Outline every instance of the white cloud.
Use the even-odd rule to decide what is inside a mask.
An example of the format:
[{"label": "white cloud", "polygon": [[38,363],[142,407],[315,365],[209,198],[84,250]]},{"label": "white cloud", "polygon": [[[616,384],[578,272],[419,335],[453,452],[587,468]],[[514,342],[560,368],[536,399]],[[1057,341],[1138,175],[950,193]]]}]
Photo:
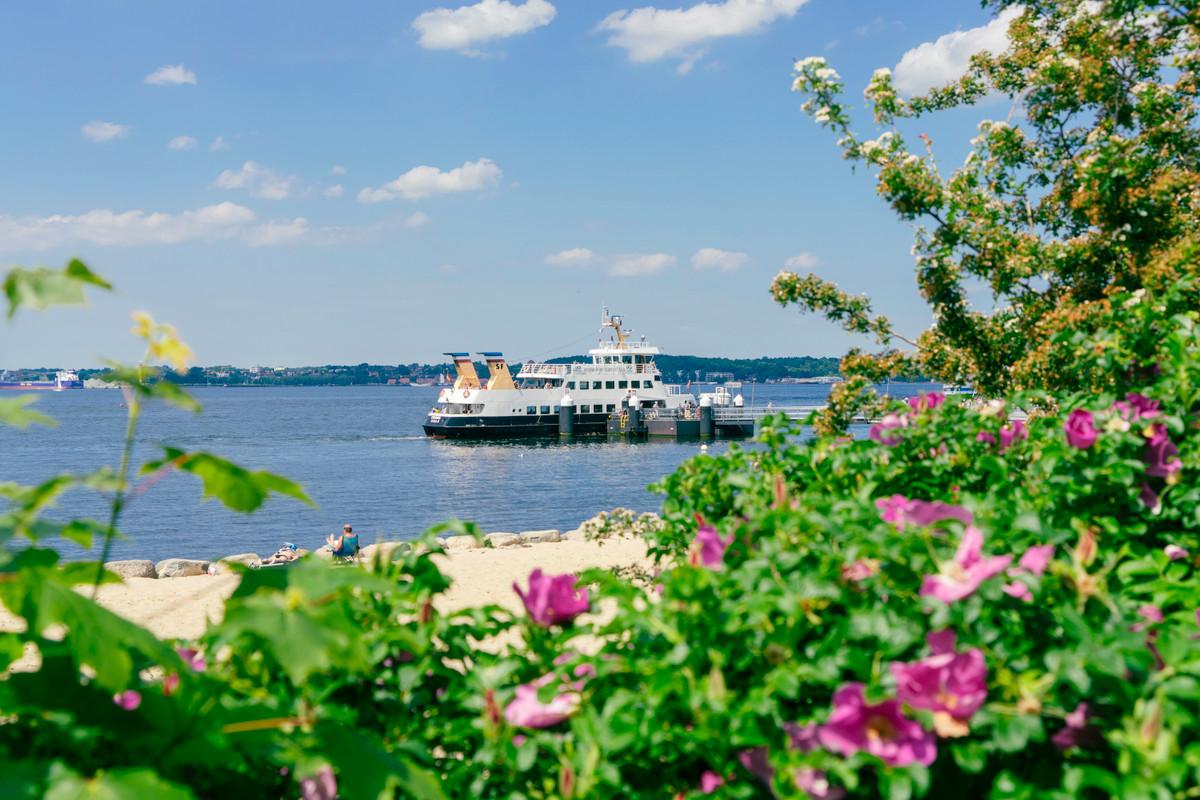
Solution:
[{"label": "white cloud", "polygon": [[323,196],[334,198],[341,197],[344,191],[344,187],[340,184],[326,188],[323,192]]},{"label": "white cloud", "polygon": [[218,135],[211,145],[209,149],[214,152],[220,150],[229,148],[230,146],[221,135]]},{"label": "white cloud", "polygon": [[654,275],[666,268],[676,266],[677,260],[675,256],[661,253],[653,254],[643,254],[631,253],[616,256],[609,271],[609,275],[630,277]]},{"label": "white cloud", "polygon": [[809,0],[726,0],[719,3],[701,2],[689,8],[663,9],[648,7],[614,12],[599,23],[594,30],[611,32],[606,44],[625,49],[630,60],[638,64],[668,58],[682,59],[676,71],[684,75],[704,55],[711,40],[723,37],[748,35],[762,32],[766,27],[781,17],[791,18]]},{"label": "white cloud", "polygon": [[1019,6],[1006,9],[987,25],[963,31],[956,31],[942,36],[933,42],[926,42],[905,53],[895,68],[893,83],[900,92],[908,95],[917,94],[958,79],[966,73],[970,57],[984,50],[999,54],[1007,50],[1009,43],[1007,31],[1009,22],[1024,11]]},{"label": "white cloud", "polygon": [[224,189],[246,189],[251,197],[276,200],[284,199],[294,194],[298,180],[297,176],[281,177],[269,168],[263,167],[252,161],[246,161],[240,171],[224,170],[214,182],[213,187]]},{"label": "white cloud", "polygon": [[702,248],[695,253],[691,259],[693,266],[697,269],[717,269],[728,272],[736,270],[748,264],[751,260],[749,255],[745,253],[725,251],[713,248]]},{"label": "white cloud", "polygon": [[403,227],[407,229],[418,229],[426,226],[432,223],[432,217],[425,213],[418,211],[407,217],[403,223]]},{"label": "white cloud", "polygon": [[185,68],[182,63],[175,66],[168,65],[161,67],[145,77],[143,83],[153,85],[174,85],[187,84],[196,85],[197,81],[195,73]]},{"label": "white cloud", "polygon": [[482,0],[476,4],[455,9],[439,8],[419,14],[411,26],[421,34],[418,43],[423,48],[435,50],[457,50],[464,54],[476,56],[485,55],[471,46],[494,40],[523,34],[548,24],[556,15],[556,8],[545,0],[531,0],[519,5],[503,0]]},{"label": "white cloud", "polygon": [[588,248],[573,248],[545,258],[545,263],[552,266],[571,267],[581,267],[593,263],[597,260],[597,255]]},{"label": "white cloud", "polygon": [[455,274],[461,272],[460,268],[452,264],[444,264],[438,267],[438,272],[442,274]]},{"label": "white cloud", "polygon": [[787,259],[784,263],[784,268],[791,270],[810,270],[816,267],[818,263],[817,257],[813,254],[806,251],[798,254]]},{"label": "white cloud", "polygon": [[89,139],[95,142],[107,142],[117,138],[125,138],[131,130],[131,126],[96,120],[85,124],[81,128],[82,133]]},{"label": "white cloud", "polygon": [[0,250],[39,249],[83,242],[102,245],[124,246],[148,244],[171,244],[198,238],[220,238],[234,235],[255,218],[254,212],[248,208],[228,202],[176,214],[152,213],[136,210],[119,213],[106,209],[94,210],[81,215],[56,215],[44,218],[0,216]]},{"label": "white cloud", "polygon": [[197,139],[191,136],[182,135],[174,138],[167,143],[167,148],[173,150],[184,150],[196,147],[198,143]]},{"label": "white cloud", "polygon": [[546,257],[544,261],[547,265],[571,269],[594,267],[604,269],[609,275],[625,277],[652,275],[666,268],[676,266],[678,262],[675,256],[662,253],[649,254],[631,253],[608,255],[598,254],[587,248],[573,248]]},{"label": "white cloud", "polygon": [[344,167],[339,165],[335,165],[331,170],[331,174],[336,175],[343,175],[347,172]]},{"label": "white cloud", "polygon": [[310,234],[311,228],[307,220],[301,217],[291,220],[283,219],[271,220],[247,232],[243,238],[244,243],[253,247],[288,244],[297,242]]},{"label": "white cloud", "polygon": [[496,186],[503,173],[490,159],[482,158],[475,162],[467,162],[461,167],[444,172],[433,166],[418,166],[378,189],[364,188],[358,195],[358,201],[364,203],[380,202],[401,196],[409,200],[418,200],[441,194],[477,190]]},{"label": "white cloud", "polygon": [[431,220],[420,212],[410,216],[396,215],[359,227],[315,226],[303,217],[273,219],[257,225],[255,211],[231,202],[218,204],[176,214],[152,213],[136,210],[119,213],[100,208],[80,215],[56,215],[48,217],[16,217],[0,215],[0,251],[44,250],[51,247],[74,246],[84,243],[93,245],[130,246],[153,244],[173,244],[200,239],[235,239],[244,245],[253,247],[298,244],[321,246],[379,239],[403,230],[425,225]]}]

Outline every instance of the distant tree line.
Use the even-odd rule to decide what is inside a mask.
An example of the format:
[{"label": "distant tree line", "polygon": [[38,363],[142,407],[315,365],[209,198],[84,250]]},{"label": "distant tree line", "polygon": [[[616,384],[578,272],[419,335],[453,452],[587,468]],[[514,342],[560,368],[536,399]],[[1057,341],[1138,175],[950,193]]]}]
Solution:
[{"label": "distant tree line", "polygon": [[[261,367],[244,368],[227,365],[193,367],[184,373],[165,371],[162,379],[182,385],[197,386],[212,385],[235,386],[252,385],[275,386],[384,385],[433,381],[443,374],[453,379],[455,372],[452,363],[383,365],[364,363],[354,365],[333,365],[294,367]],[[734,359],[693,356],[659,355],[656,361],[666,381],[683,383],[709,380],[772,381],[839,375],[839,358],[794,357]],[[57,368],[42,368],[13,370],[10,376],[22,379],[52,379]],[[80,380],[105,377],[105,369],[79,369]],[[586,355],[552,358],[546,363],[570,363],[590,360]],[[489,374],[484,364],[476,362],[475,369],[482,378]],[[520,362],[513,361],[513,373],[519,372]]]}]

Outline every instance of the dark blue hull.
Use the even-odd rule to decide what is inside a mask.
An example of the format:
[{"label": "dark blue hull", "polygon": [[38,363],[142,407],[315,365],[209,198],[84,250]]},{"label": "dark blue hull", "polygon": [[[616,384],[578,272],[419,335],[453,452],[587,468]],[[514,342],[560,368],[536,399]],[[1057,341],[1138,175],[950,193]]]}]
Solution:
[{"label": "dark blue hull", "polygon": [[[557,437],[559,433],[558,414],[540,414],[536,415],[485,416],[464,415],[460,416],[440,416],[436,421],[427,419],[422,428],[429,438],[480,440],[547,437]],[[581,414],[576,417],[575,435],[605,434],[608,413],[594,414]]]}]

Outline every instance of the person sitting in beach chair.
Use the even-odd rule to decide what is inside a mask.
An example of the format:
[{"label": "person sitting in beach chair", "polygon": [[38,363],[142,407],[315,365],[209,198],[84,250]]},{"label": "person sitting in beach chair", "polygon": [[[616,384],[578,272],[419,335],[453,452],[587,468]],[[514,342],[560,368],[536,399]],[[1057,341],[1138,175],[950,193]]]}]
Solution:
[{"label": "person sitting in beach chair", "polygon": [[352,559],[356,556],[360,549],[357,534],[353,534],[351,525],[345,524],[341,536],[332,534],[326,538],[327,546],[335,558]]}]

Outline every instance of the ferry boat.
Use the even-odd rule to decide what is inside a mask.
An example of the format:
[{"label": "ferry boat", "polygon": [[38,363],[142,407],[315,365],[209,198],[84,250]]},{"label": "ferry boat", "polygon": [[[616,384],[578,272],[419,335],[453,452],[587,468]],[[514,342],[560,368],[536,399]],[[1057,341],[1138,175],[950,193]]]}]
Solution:
[{"label": "ferry boat", "polygon": [[695,397],[678,386],[665,384],[653,358],[662,351],[644,340],[631,341],[629,331],[622,328],[622,319],[603,309],[601,333],[610,328],[611,338],[588,351],[592,361],[561,364],[526,362],[514,378],[501,352],[482,352],[490,374],[486,384],[480,381],[469,353],[451,352],[457,375],[452,387],[442,390],[422,429],[428,437],[451,439],[486,439],[551,436],[560,434],[563,407],[575,409],[569,420],[572,434],[606,434],[608,417],[633,398],[640,408],[672,409],[696,403]]},{"label": "ferry boat", "polygon": [[55,380],[51,381],[46,380],[40,381],[12,380],[8,371],[0,371],[0,390],[10,389],[15,390],[51,390],[58,391],[71,388],[81,388],[82,384],[77,373],[72,370],[60,370],[56,372]]}]

